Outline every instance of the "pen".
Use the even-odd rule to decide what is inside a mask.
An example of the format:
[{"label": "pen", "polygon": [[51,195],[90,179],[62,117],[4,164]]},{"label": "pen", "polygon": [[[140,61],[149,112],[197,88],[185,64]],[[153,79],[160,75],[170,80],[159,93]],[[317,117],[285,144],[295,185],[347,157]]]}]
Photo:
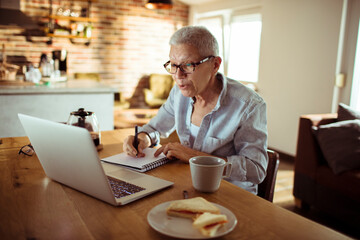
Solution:
[{"label": "pen", "polygon": [[138,155],[138,126],[135,126],[135,135],[133,143],[134,148],[137,150],[137,152],[136,157]]}]

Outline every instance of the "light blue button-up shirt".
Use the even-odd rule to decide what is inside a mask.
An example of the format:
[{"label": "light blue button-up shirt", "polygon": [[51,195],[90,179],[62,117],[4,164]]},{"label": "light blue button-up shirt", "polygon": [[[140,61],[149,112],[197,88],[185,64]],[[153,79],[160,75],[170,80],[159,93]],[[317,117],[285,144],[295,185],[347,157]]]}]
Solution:
[{"label": "light blue button-up shirt", "polygon": [[191,118],[194,102],[192,98],[184,97],[176,84],[172,89],[167,100],[159,110],[158,114],[147,124],[143,126],[140,130],[149,133],[153,145],[159,143],[160,137],[168,137],[175,129],[182,145],[189,147],[202,152],[221,157],[226,157],[228,161],[232,163],[232,169],[230,177],[226,180],[257,195],[257,185],[266,177],[267,159],[267,127],[266,104],[262,98],[255,92],[237,81],[227,78],[221,74],[217,74],[216,78],[223,82],[223,88],[221,92],[216,105],[212,111],[204,116],[197,135],[192,146],[190,146],[190,132]]}]

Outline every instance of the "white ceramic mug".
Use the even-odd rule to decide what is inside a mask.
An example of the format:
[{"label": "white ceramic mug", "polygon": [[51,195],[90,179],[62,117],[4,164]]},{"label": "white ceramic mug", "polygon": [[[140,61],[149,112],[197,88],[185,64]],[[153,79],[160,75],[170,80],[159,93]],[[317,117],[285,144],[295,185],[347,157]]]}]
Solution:
[{"label": "white ceramic mug", "polygon": [[[199,191],[204,192],[214,192],[219,189],[222,178],[229,177],[231,173],[232,164],[227,162],[223,159],[215,157],[207,156],[197,156],[190,159],[189,161],[192,179],[192,183],[194,188]],[[226,174],[223,173],[226,166]]]}]

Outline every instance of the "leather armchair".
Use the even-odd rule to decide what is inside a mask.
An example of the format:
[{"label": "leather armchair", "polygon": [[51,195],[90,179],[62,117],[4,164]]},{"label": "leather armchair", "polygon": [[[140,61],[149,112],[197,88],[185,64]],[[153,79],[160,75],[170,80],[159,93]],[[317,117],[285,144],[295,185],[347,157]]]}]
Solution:
[{"label": "leather armchair", "polygon": [[156,108],[161,106],[167,99],[172,87],[173,87],[174,83],[174,82],[171,75],[165,74],[151,74],[149,78],[149,89],[146,88],[142,91],[144,91],[145,100],[146,104],[152,108]]},{"label": "leather armchair", "polygon": [[337,120],[337,114],[314,114],[310,115],[304,115],[300,118],[298,134],[297,149],[295,160],[294,179],[294,188],[293,193],[298,207],[305,208],[313,207],[339,219],[351,226],[356,227],[360,226],[360,169],[350,170],[337,175],[334,174],[324,157],[316,139],[312,131],[312,126],[317,126],[332,123]]}]

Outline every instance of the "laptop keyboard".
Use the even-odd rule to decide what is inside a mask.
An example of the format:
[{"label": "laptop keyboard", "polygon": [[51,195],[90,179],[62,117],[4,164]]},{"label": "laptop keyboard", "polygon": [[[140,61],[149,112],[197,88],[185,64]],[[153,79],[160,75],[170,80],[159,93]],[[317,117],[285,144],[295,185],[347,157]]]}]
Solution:
[{"label": "laptop keyboard", "polygon": [[118,198],[124,197],[144,190],[146,189],[133,184],[117,179],[107,176],[109,182],[113,191],[115,197]]}]

